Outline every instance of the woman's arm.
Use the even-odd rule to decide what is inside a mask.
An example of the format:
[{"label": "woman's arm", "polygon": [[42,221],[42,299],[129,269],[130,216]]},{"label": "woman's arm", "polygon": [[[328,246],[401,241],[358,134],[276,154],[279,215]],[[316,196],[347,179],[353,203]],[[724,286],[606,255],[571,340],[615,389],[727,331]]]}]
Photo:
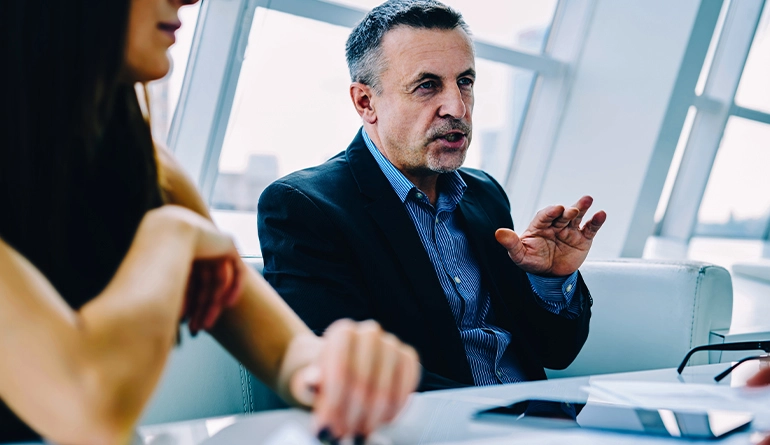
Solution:
[{"label": "woman's arm", "polygon": [[[295,353],[290,354],[290,359],[284,364],[284,357],[289,345],[296,336],[303,335],[317,339],[305,324],[261,276],[247,265],[243,285],[243,293],[235,306],[223,312],[211,333],[226,349],[258,377],[286,399],[299,403],[288,391],[287,381],[279,383],[282,374],[292,374],[295,370],[313,359],[311,352],[319,348],[297,348]],[[158,146],[158,155],[165,199],[167,203],[183,206],[211,220],[208,208],[192,182],[170,152]]]},{"label": "woman's arm", "polygon": [[[348,320],[337,321],[327,329],[322,338],[316,337],[260,275],[248,268],[241,297],[235,306],[224,311],[211,332],[219,342],[261,379],[288,401],[313,408],[317,428],[337,438],[352,435],[366,436],[384,423],[391,421],[400,411],[409,395],[417,386],[420,368],[416,352],[391,334],[385,332],[373,321],[354,323]],[[194,186],[170,153],[159,148],[159,160],[167,202],[183,206],[209,218],[207,207]]]},{"label": "woman's arm", "polygon": [[175,206],[167,206],[148,213],[141,223],[128,253],[113,279],[102,293],[77,312],[72,310],[41,273],[20,254],[0,240],[0,348],[4,357],[0,362],[0,398],[23,420],[42,435],[58,443],[118,443],[126,440],[158,380],[175,337],[192,260],[199,257],[212,258],[236,254],[232,242],[216,232],[211,224],[189,211]]}]

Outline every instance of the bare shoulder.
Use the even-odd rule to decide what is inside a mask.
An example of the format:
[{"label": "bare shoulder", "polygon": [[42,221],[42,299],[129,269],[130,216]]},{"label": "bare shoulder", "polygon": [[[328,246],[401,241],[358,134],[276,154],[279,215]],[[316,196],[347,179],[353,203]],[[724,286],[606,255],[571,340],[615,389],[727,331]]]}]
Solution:
[{"label": "bare shoulder", "polygon": [[156,141],[155,145],[157,153],[160,182],[164,197],[166,203],[179,205],[190,209],[200,214],[210,218],[207,207],[192,179],[184,170],[181,165],[172,153],[163,145]]}]

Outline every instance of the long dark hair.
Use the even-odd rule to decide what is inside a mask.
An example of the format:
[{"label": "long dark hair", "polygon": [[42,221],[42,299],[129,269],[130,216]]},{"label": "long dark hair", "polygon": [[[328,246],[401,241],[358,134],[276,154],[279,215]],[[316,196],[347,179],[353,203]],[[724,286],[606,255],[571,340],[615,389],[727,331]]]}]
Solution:
[{"label": "long dark hair", "polygon": [[[0,2],[0,54],[5,117],[0,125],[0,237],[27,257],[57,285],[55,277],[70,272],[74,266],[61,264],[69,260],[63,254],[81,241],[72,237],[104,232],[109,239],[114,231],[127,230],[129,242],[143,213],[159,198],[157,170],[149,127],[142,116],[133,86],[119,81],[125,51],[131,0],[12,0]],[[121,217],[93,225],[94,208],[109,214],[119,211]],[[111,193],[130,198],[116,204],[107,202]],[[73,232],[73,226],[83,223],[83,219],[89,219],[90,229]],[[101,181],[105,190],[88,191]],[[121,240],[114,246],[119,250],[128,248]],[[107,158],[112,169],[105,173],[103,166]]]}]

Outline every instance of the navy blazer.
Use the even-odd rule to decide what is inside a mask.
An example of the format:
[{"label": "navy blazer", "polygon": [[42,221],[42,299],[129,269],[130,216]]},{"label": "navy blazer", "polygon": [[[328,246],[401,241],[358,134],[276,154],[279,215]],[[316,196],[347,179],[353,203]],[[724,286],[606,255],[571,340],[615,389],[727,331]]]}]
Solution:
[{"label": "navy blazer", "polygon": [[[258,206],[258,230],[264,261],[264,277],[318,335],[337,319],[376,320],[388,331],[416,348],[425,371],[419,390],[474,385],[472,374],[455,320],[432,264],[407,211],[369,151],[360,131],[347,149],[321,165],[293,173],[272,183],[261,195]],[[482,171],[464,168],[459,172],[468,187],[456,211],[482,271],[482,283],[491,295],[496,325],[512,333],[511,344],[523,376],[528,380],[545,379],[544,367],[563,370],[577,356],[588,335],[591,300],[588,290],[581,277],[575,298],[582,298],[581,317],[570,319],[550,313],[538,305],[526,274],[512,262],[493,235],[501,227],[513,228],[509,203],[505,192],[495,180]]]}]

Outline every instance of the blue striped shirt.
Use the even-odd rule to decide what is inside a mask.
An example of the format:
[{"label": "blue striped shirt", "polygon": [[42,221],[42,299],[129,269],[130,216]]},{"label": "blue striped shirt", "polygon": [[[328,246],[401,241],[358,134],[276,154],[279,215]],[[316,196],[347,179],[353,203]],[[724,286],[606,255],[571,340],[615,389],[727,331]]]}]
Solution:
[{"label": "blue striped shirt", "polygon": [[[466,236],[458,224],[453,212],[462,198],[467,186],[459,174],[455,172],[439,175],[437,186],[438,197],[435,206],[431,204],[427,196],[415,186],[378,150],[364,130],[363,136],[367,146],[398,196],[408,211],[438,277],[456,322],[476,386],[524,381],[513,352],[507,350],[512,334],[496,325],[489,292],[482,287],[481,273]],[[549,278],[528,274],[533,289],[538,297],[537,301],[546,310],[572,318],[579,316],[581,309],[579,298],[574,298],[577,276],[576,272],[567,277]]]}]

